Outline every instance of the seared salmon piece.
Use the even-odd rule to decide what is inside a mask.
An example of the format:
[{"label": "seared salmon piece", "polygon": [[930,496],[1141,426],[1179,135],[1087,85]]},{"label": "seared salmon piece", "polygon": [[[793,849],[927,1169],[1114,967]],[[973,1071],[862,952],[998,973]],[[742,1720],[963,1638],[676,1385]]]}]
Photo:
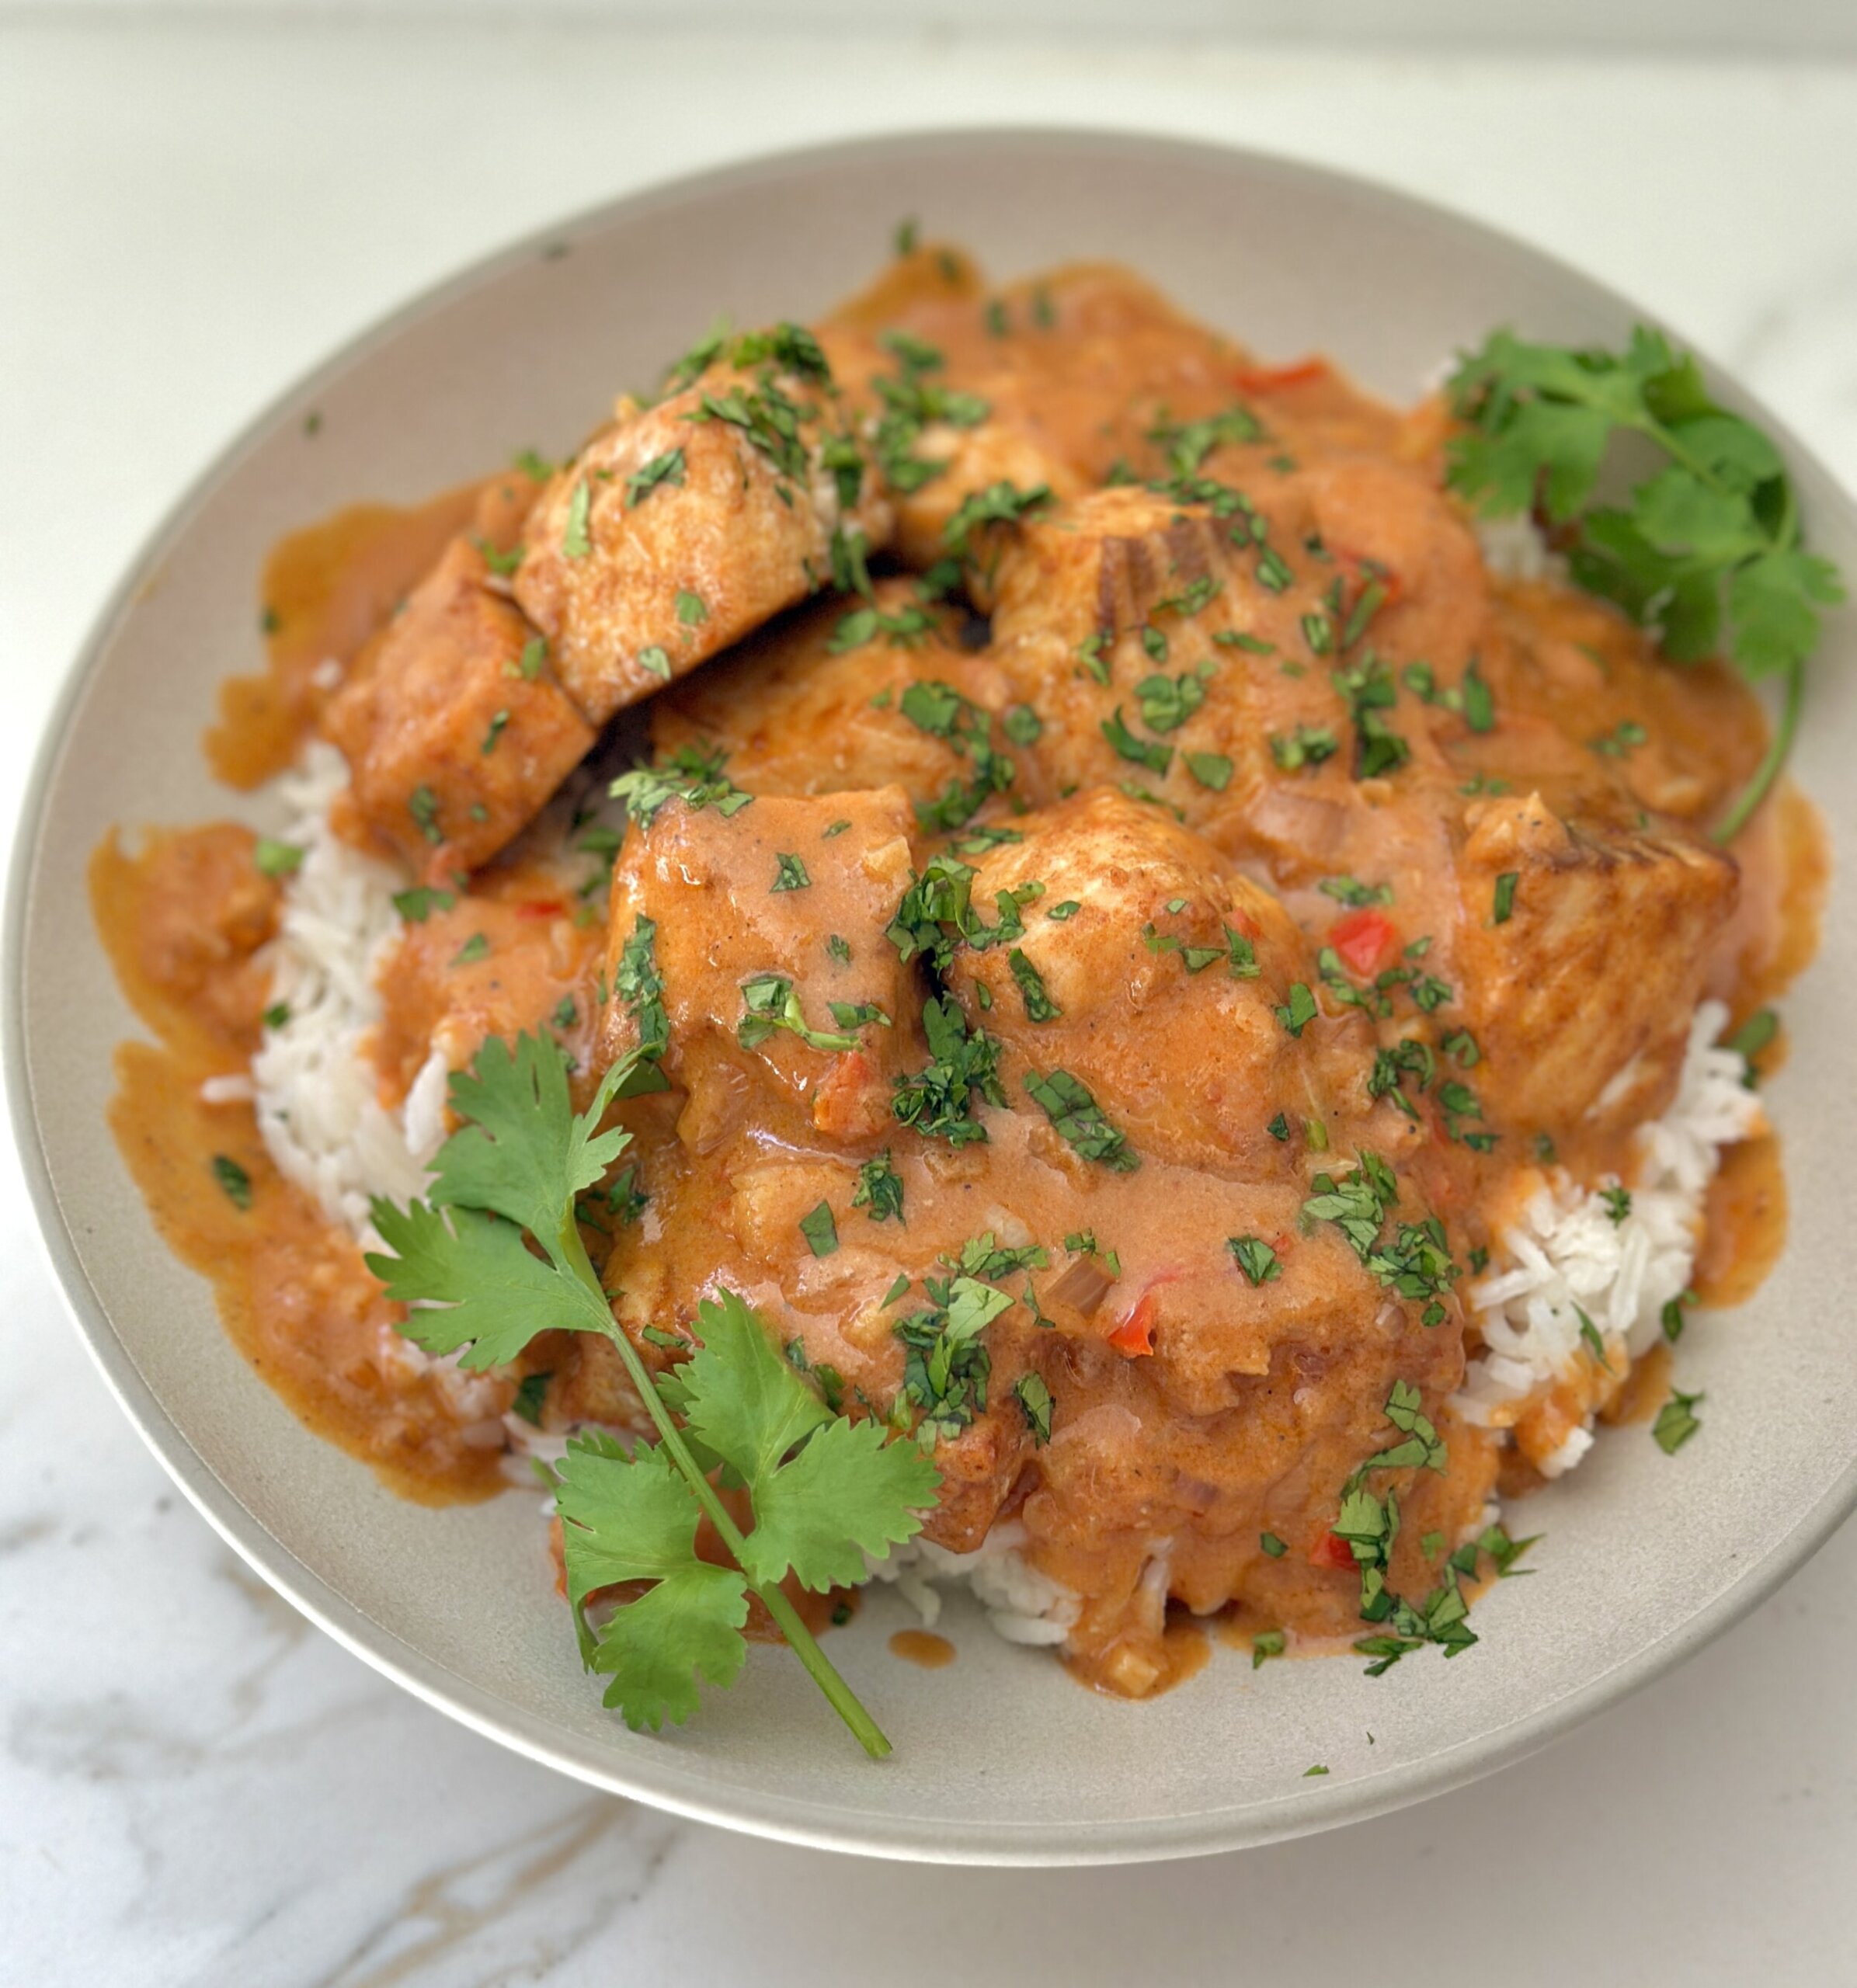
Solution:
[{"label": "seared salmon piece", "polygon": [[730,362],[717,361],[652,406],[622,397],[612,420],[551,479],[527,525],[526,554],[513,581],[516,600],[545,635],[563,686],[593,724],[686,673],[833,580],[852,576],[867,551],[887,543],[893,521],[816,343],[795,326],[735,341]]},{"label": "seared salmon piece", "polygon": [[652,708],[653,739],[659,753],[722,752],[729,777],[755,794],[809,794],[896,785],[907,793],[924,825],[958,829],[996,794],[1009,804],[1044,796],[1033,741],[1035,715],[1014,706],[1007,678],[989,656],[962,645],[959,611],[923,602],[914,581],[899,578],[878,582],[870,602],[840,596],[781,620],[666,693]]},{"label": "seared salmon piece", "polygon": [[1482,1056],[1476,1080],[1488,1117],[1514,1135],[1619,1131],[1661,1114],[1674,1097],[1692,1014],[1702,992],[1712,942],[1736,906],[1740,875],[1733,859],[1672,825],[1635,830],[1587,817],[1562,820],[1536,795],[1494,798],[1472,804],[1457,868],[1462,917],[1454,947],[1459,997]]},{"label": "seared salmon piece", "polygon": [[1316,978],[1300,934],[1272,894],[1236,874],[1210,845],[1153,807],[1101,789],[1017,822],[1023,839],[979,857],[970,897],[984,926],[994,925],[1001,892],[1014,895],[1024,930],[1013,940],[957,947],[948,977],[971,1015],[1009,1047],[1007,1083],[1015,1110],[1041,1109],[1029,1086],[1062,1070],[1085,1086],[1134,1158],[1152,1157],[1239,1178],[1280,1173],[1283,1146],[1267,1129],[1275,1114],[1325,1116],[1326,1091],[1351,1110],[1372,1050],[1358,1017],[1313,1018],[1293,1037],[1277,1017],[1294,983]]},{"label": "seared salmon piece", "polygon": [[478,540],[455,539],[325,710],[323,728],[349,762],[352,802],[369,826],[417,869],[471,870],[502,850],[537,814],[593,745],[596,735],[553,679],[542,640],[501,592]]},{"label": "seared salmon piece", "polygon": [[718,807],[666,800],[645,827],[630,829],[614,878],[605,981],[609,996],[599,1039],[600,1068],[668,1025],[663,1071],[673,1086],[689,1093],[678,1130],[687,1146],[705,1152],[743,1125],[791,1121],[849,1142],[871,1138],[892,1127],[892,1081],[915,1054],[920,994],[885,932],[911,877],[909,803],[899,788],[812,798],[761,797],[725,815]]}]

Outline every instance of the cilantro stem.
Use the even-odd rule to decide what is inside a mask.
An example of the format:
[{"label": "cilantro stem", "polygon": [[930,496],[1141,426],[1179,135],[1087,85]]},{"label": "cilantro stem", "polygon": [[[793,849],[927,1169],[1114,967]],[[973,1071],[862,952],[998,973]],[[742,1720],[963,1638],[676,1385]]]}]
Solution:
[{"label": "cilantro stem", "polygon": [[[760,1584],[749,1583],[820,1690],[872,1760],[882,1760],[892,1751],[889,1741],[823,1652],[779,1585]],[[746,1578],[746,1541],[702,1470],[698,1467],[638,1352],[615,1320],[607,1329],[635,1388],[654,1422],[663,1446]],[[562,1224],[562,1252],[580,1280],[597,1296],[603,1309],[610,1307],[571,1213]]]},{"label": "cilantro stem", "polygon": [[1783,699],[1780,718],[1766,752],[1748,783],[1723,818],[1712,831],[1712,840],[1722,846],[1730,843],[1749,821],[1772,787],[1789,755],[1797,729],[1802,708],[1803,687],[1803,660],[1796,655],[1785,666]]}]

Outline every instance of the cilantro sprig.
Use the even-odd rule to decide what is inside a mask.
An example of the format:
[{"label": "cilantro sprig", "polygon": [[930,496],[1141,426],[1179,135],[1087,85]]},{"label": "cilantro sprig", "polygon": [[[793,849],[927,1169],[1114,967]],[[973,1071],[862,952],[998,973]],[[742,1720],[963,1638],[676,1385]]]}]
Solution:
[{"label": "cilantro sprig", "polygon": [[[1451,446],[1448,481],[1488,516],[1538,509],[1566,551],[1572,578],[1655,632],[1665,652],[1677,662],[1695,662],[1720,647],[1748,679],[1780,677],[1782,715],[1767,754],[1713,833],[1726,843],[1746,824],[1780,772],[1799,725],[1805,662],[1820,637],[1820,610],[1844,599],[1843,579],[1832,563],[1805,550],[1795,492],[1779,450],[1762,432],[1713,401],[1694,357],[1677,353],[1659,332],[1640,325],[1622,353],[1531,344],[1500,330],[1462,361],[1447,385],[1454,412],[1472,428]],[[1640,436],[1665,458],[1663,467],[1633,488],[1624,506],[1591,502],[1615,436]]]},{"label": "cilantro sprig", "polygon": [[[390,1298],[410,1307],[402,1331],[432,1354],[457,1354],[469,1370],[506,1364],[551,1329],[597,1333],[614,1345],[659,1439],[629,1452],[609,1435],[588,1432],[571,1441],[558,1477],[568,1583],[584,1662],[610,1679],[605,1698],[635,1730],[686,1720],[697,1705],[697,1678],[726,1686],[742,1668],[749,1594],[760,1600],[819,1687],[872,1758],[886,1756],[890,1743],[819,1647],[780,1584],[789,1573],[813,1592],[862,1578],[864,1552],[879,1557],[915,1534],[939,1489],[939,1474],[913,1442],[889,1442],[881,1424],[841,1420],[774,1347],[756,1313],[726,1291],[698,1305],[699,1345],[687,1361],[656,1382],[614,1316],[575,1218],[576,1198],[601,1181],[631,1142],[628,1132],[600,1123],[652,1047],[646,1044],[610,1066],[585,1110],[573,1111],[565,1053],[551,1037],[523,1034],[513,1047],[493,1037],[450,1083],[450,1104],[464,1123],[438,1152],[429,1198],[402,1208],[381,1197],[371,1211],[387,1249],[366,1260]],[[599,1591],[624,1582],[649,1584],[593,1628],[584,1611]],[[697,1556],[695,1537],[707,1517],[733,1563],[718,1566]],[[738,1526],[711,1479],[745,1489],[753,1523]]]}]

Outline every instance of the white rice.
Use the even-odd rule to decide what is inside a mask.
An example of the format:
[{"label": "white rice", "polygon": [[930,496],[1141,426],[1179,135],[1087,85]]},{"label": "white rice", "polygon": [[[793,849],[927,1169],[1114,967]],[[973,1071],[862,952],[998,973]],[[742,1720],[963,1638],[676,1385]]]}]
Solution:
[{"label": "white rice", "polygon": [[899,1594],[916,1607],[925,1626],[932,1627],[939,1618],[941,1601],[937,1583],[965,1584],[980,1602],[994,1631],[1011,1642],[1052,1647],[1064,1643],[1080,1611],[1080,1597],[1030,1565],[1023,1555],[1028,1536],[1022,1524],[1015,1520],[993,1526],[977,1551],[959,1555],[920,1538],[892,1549],[887,1560],[867,1560],[873,1580],[895,1586]]},{"label": "white rice", "polygon": [[[274,789],[289,812],[280,836],[305,852],[284,886],[278,935],[268,950],[272,1000],[287,1010],[280,1026],[266,1029],[245,1089],[268,1151],[280,1173],[315,1198],[329,1217],[370,1249],[382,1246],[368,1215],[370,1197],[384,1194],[403,1204],[425,1191],[429,1158],[442,1139],[447,1072],[441,1052],[427,1059],[400,1111],[380,1103],[369,1039],[382,1013],[376,975],[403,928],[392,898],[409,881],[396,865],[364,854],[330,832],[329,809],[349,780],[345,760],[333,746],[316,741]],[[455,1356],[435,1360],[391,1326],[383,1326],[379,1350],[382,1361],[405,1372],[436,1371],[461,1420],[461,1439],[471,1448],[503,1448],[499,1382],[463,1371]]]},{"label": "white rice", "polygon": [[[1763,1123],[1760,1103],[1745,1084],[1744,1059],[1716,1043],[1729,1017],[1722,1003],[1704,1002],[1693,1019],[1677,1095],[1664,1116],[1640,1128],[1629,1213],[1615,1222],[1598,1190],[1583,1188],[1558,1167],[1547,1173],[1504,1234],[1493,1271],[1468,1293],[1487,1350],[1472,1363],[1455,1405],[1468,1421],[1494,1427],[1513,1423],[1524,1403],[1546,1388],[1581,1356],[1582,1312],[1604,1339],[1637,1358],[1656,1340],[1664,1306],[1688,1287],[1701,1237],[1706,1193],[1725,1146],[1745,1138]],[[1591,1445],[1590,1422],[1540,1466],[1551,1477],[1576,1464]]]},{"label": "white rice", "polygon": [[251,1069],[258,1124],[279,1172],[315,1198],[327,1215],[372,1248],[379,1246],[367,1215],[370,1197],[383,1194],[403,1204],[423,1192],[429,1159],[441,1139],[447,1072],[441,1054],[428,1059],[400,1111],[380,1103],[368,1041],[382,1013],[376,975],[403,927],[392,898],[409,881],[395,865],[357,850],[330,832],[329,808],[348,782],[346,763],[335,747],[317,741],[275,788],[290,813],[280,836],[305,852],[285,887],[278,935],[269,951],[273,999],[288,1011],[280,1026],[266,1030]]}]

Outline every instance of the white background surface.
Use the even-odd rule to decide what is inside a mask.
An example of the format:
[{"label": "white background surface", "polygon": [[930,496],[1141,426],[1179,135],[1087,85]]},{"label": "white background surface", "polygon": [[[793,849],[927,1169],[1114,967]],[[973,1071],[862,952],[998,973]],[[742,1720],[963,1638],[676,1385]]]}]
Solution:
[{"label": "white background surface", "polygon": [[[597,1798],[500,1752],[395,1691],[268,1596],[166,1485],[90,1369],[40,1267],[9,1157],[0,1183],[0,1981],[34,1983],[441,1984],[891,1981],[947,1965],[968,1982],[1359,1981],[1494,1969],[1509,1983],[1857,1982],[1848,1882],[1857,1851],[1857,1724],[1847,1686],[1857,1627],[1857,1532],[1849,1528],[1759,1614],[1682,1671],[1539,1757],[1470,1790],[1351,1831],[1199,1865],[1078,1874],[922,1872],[746,1842]],[[143,17],[0,26],[0,791],[9,815],[57,680],[116,572],[183,482],[280,386],[376,314],[488,246],[633,185],[753,148],[913,123],[1090,121],[1237,140],[1367,171],[1514,228],[1626,287],[1741,373],[1857,483],[1857,68],[1280,50],[1080,40],[985,48],[945,33],[879,43],[391,23],[155,23]]]}]

